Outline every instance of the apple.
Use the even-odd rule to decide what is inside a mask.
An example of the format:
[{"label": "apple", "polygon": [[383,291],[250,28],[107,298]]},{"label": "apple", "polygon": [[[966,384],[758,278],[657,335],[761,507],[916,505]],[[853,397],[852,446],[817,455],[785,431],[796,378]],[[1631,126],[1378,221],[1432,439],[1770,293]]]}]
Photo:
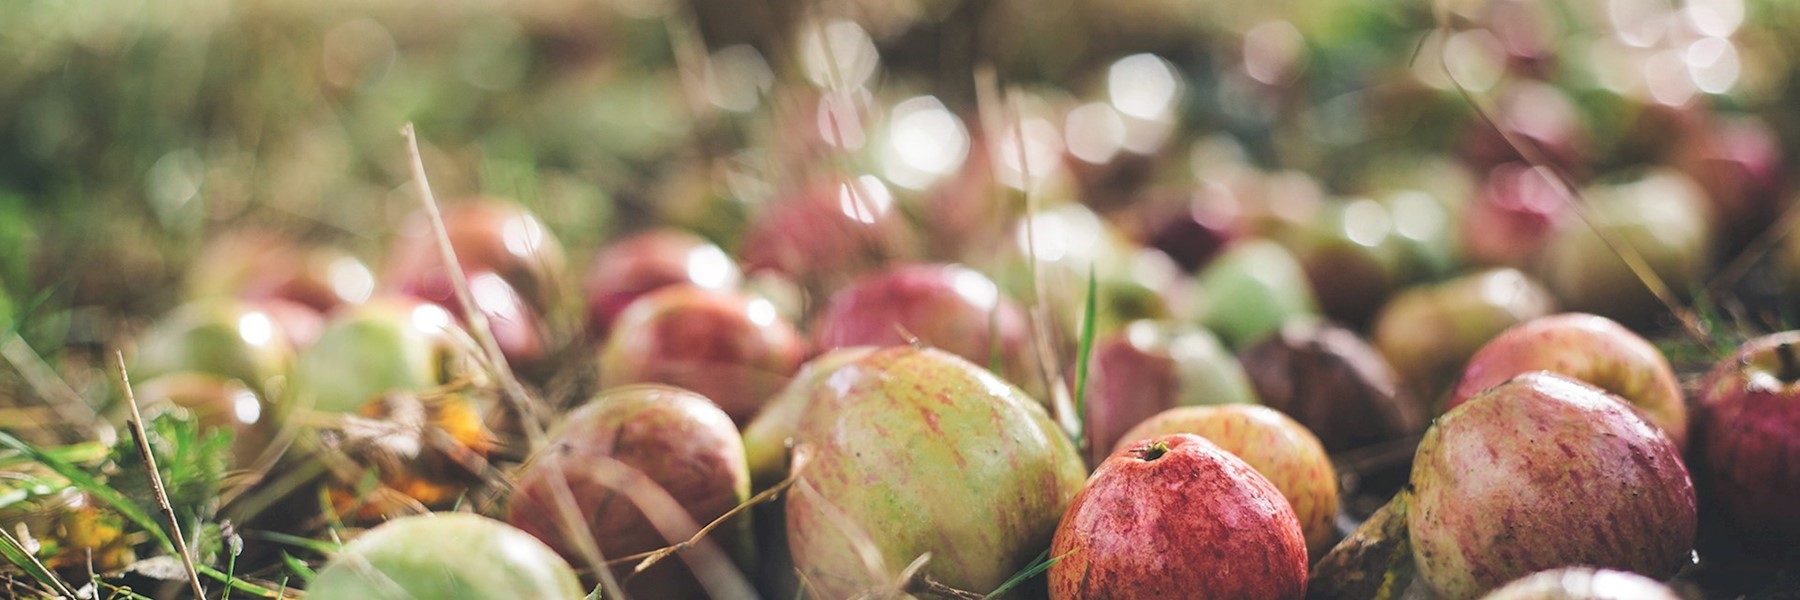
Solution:
[{"label": "apple", "polygon": [[1796,356],[1796,344],[1800,344],[1800,332],[1790,331],[1758,337],[1745,343],[1730,357],[1720,362],[1705,376],[1695,416],[1695,444],[1699,460],[1705,465],[1714,498],[1748,535],[1767,537],[1800,547],[1800,516],[1794,509],[1795,498],[1800,498],[1800,401],[1796,400],[1800,378],[1800,360]]},{"label": "apple", "polygon": [[1290,247],[1301,264],[1323,313],[1332,319],[1360,326],[1368,322],[1394,287],[1405,283],[1401,265],[1402,259],[1394,225],[1395,219],[1384,204],[1368,198],[1355,198],[1329,202],[1320,212],[1316,220]]},{"label": "apple", "polygon": [[1096,341],[1092,350],[1084,405],[1086,414],[1085,428],[1092,464],[1098,464],[1110,455],[1123,433],[1145,419],[1176,406],[1208,404],[1255,403],[1257,399],[1240,363],[1209,332],[1195,326],[1143,320],[1134,322],[1121,331]]},{"label": "apple", "polygon": [[1585,313],[1566,313],[1536,318],[1507,329],[1482,347],[1468,362],[1462,377],[1445,404],[1448,411],[1486,390],[1527,371],[1548,370],[1595,385],[1643,410],[1647,419],[1665,431],[1680,450],[1686,448],[1688,417],[1680,386],[1668,360],[1648,341],[1613,320]]},{"label": "apple", "polygon": [[275,435],[277,428],[268,408],[255,392],[241,382],[204,373],[176,372],[133,384],[134,394],[140,403],[148,407],[171,407],[187,411],[201,427],[202,431],[227,431],[233,435],[233,465],[247,467],[254,463]]},{"label": "apple", "polygon": [[266,229],[245,228],[230,230],[209,240],[187,271],[185,288],[190,298],[237,297],[260,301],[274,299],[299,303],[319,312],[329,312],[340,306],[358,304],[369,299],[375,287],[375,278],[368,266],[352,254],[335,247],[303,244],[282,233]]},{"label": "apple", "polygon": [[450,313],[437,305],[411,298],[383,297],[333,316],[317,340],[300,354],[289,376],[289,390],[276,404],[284,409],[308,408],[327,412],[350,413],[381,394],[397,391],[419,391],[449,382],[461,365],[447,331],[456,326]]},{"label": "apple", "polygon": [[[1700,187],[1688,176],[1666,169],[1647,172],[1633,179],[1589,187],[1583,193],[1592,225],[1610,234],[1617,242],[1634,248],[1648,266],[1673,293],[1681,294],[1703,283],[1709,257],[1712,215]],[[1544,250],[1535,271],[1567,309],[1604,315],[1633,325],[1647,323],[1668,310],[1629,266],[1583,220],[1569,219],[1558,225]]]},{"label": "apple", "polygon": [[1246,227],[1238,201],[1227,186],[1214,182],[1200,182],[1190,191],[1182,193],[1179,200],[1158,202],[1154,198],[1137,211],[1141,234],[1137,237],[1147,245],[1165,253],[1185,271],[1194,272],[1207,263],[1233,241],[1245,235]]},{"label": "apple", "polygon": [[939,348],[980,365],[988,365],[996,356],[1008,381],[1034,390],[1035,359],[1030,344],[1030,332],[1024,310],[1001,293],[997,285],[984,274],[960,265],[911,264],[894,266],[863,276],[832,295],[811,326],[813,346],[819,350],[853,346],[888,346],[909,342],[908,335],[925,345]]},{"label": "apple", "polygon": [[441,513],[397,518],[367,532],[350,542],[319,571],[309,584],[306,596],[317,600],[399,600],[429,598],[448,600],[493,600],[523,598],[551,600],[579,600],[587,596],[570,566],[546,545],[524,532],[495,520],[467,513]]},{"label": "apple", "polygon": [[1529,372],[1489,389],[1437,419],[1421,441],[1413,462],[1407,518],[1419,576],[1441,597],[1451,600],[1474,598],[1509,581],[1543,569],[1577,565],[1626,570],[1666,578],[1687,563],[1694,544],[1697,518],[1694,489],[1677,447],[1662,430],[1604,390],[1556,373]]},{"label": "apple", "polygon": [[900,346],[877,351],[835,371],[814,393],[812,410],[803,418],[796,441],[805,458],[786,504],[787,535],[796,567],[809,592],[821,598],[844,598],[894,584],[901,569],[928,552],[932,556],[917,574],[957,589],[987,593],[1024,568],[1049,545],[1059,519],[1086,477],[1081,456],[1035,400],[976,364],[941,350]]},{"label": "apple", "polygon": [[[441,216],[459,265],[466,273],[491,272],[505,280],[539,314],[551,312],[560,304],[562,280],[567,261],[561,244],[536,216],[523,207],[509,201],[490,198],[476,198],[443,205]],[[416,212],[405,220],[388,252],[382,279],[393,289],[404,291],[445,287],[450,276],[444,265],[437,239],[425,215]]]},{"label": "apple", "polygon": [[816,294],[837,288],[853,278],[888,262],[916,255],[914,234],[895,206],[893,195],[877,177],[830,177],[810,182],[763,207],[745,232],[738,254],[749,272],[769,270],[788,275]]},{"label": "apple", "polygon": [[303,350],[317,340],[323,331],[326,319],[325,314],[305,304],[280,298],[269,297],[247,301],[253,309],[267,314],[283,337],[287,338],[297,353]]},{"label": "apple", "polygon": [[[749,498],[750,479],[742,443],[731,418],[705,397],[679,388],[659,385],[634,385],[603,390],[591,401],[568,414],[547,443],[516,475],[516,487],[506,506],[506,521],[543,540],[571,561],[582,562],[581,537],[589,537],[603,557],[610,559],[651,551],[682,541]],[[661,531],[633,501],[592,471],[591,463],[614,460],[667,492],[692,519],[688,530]],[[630,563],[614,568],[630,596],[648,598],[700,597],[705,590],[679,558],[672,557],[634,575]],[[695,560],[728,561],[719,549],[748,542],[748,520],[738,519],[702,539],[709,550],[693,549],[686,555]],[[556,499],[563,494],[574,503],[574,511],[566,515]]]},{"label": "apple", "polygon": [[1316,436],[1299,423],[1278,411],[1259,405],[1238,404],[1234,405],[1178,407],[1159,413],[1135,426],[1120,438],[1113,452],[1124,451],[1142,445],[1144,440],[1179,433],[1198,435],[1244,461],[1272,483],[1292,507],[1301,526],[1310,556],[1322,555],[1336,540],[1336,519],[1339,511],[1337,475],[1330,458]]},{"label": "apple", "polygon": [[1522,159],[1517,149],[1496,127],[1505,129],[1517,139],[1533,146],[1550,164],[1563,171],[1582,176],[1587,169],[1589,139],[1583,128],[1579,108],[1563,91],[1548,83],[1532,79],[1514,79],[1499,92],[1492,121],[1473,120],[1460,145],[1460,153],[1466,162],[1479,171],[1489,169],[1503,163]]},{"label": "apple", "polygon": [[1299,600],[1305,594],[1307,558],[1304,536],[1293,509],[1275,486],[1243,460],[1194,434],[1173,434],[1141,441],[1116,452],[1100,466],[1061,518],[1049,554],[1060,558],[1048,571],[1051,599],[1184,597],[1195,598],[1258,598]]},{"label": "apple", "polygon": [[1422,398],[1433,399],[1456,383],[1466,361],[1478,351],[1482,345],[1513,325],[1552,313],[1556,303],[1547,290],[1524,273],[1512,268],[1493,268],[1459,276],[1445,282],[1405,289],[1386,302],[1372,326],[1371,342],[1397,371],[1402,382]]},{"label": "apple", "polygon": [[1318,305],[1302,266],[1288,250],[1268,240],[1251,238],[1233,244],[1197,275],[1196,283],[1199,322],[1216,333],[1231,347],[1242,348],[1274,332],[1290,319],[1318,314]]},{"label": "apple", "polygon": [[810,408],[813,392],[839,369],[858,360],[877,349],[872,346],[854,346],[833,349],[813,358],[799,368],[794,376],[743,429],[742,434],[754,489],[760,492],[787,477],[789,473],[789,443]]},{"label": "apple", "polygon": [[[546,344],[547,332],[536,308],[525,301],[514,287],[503,277],[490,271],[470,270],[465,273],[470,299],[477,311],[483,314],[496,343],[511,364],[530,364],[543,359],[547,352]],[[447,278],[425,278],[413,282],[413,286],[406,290],[409,295],[441,306],[466,327],[468,322],[451,281]]]},{"label": "apple", "polygon": [[740,284],[742,275],[736,263],[717,245],[695,234],[679,229],[658,227],[610,242],[595,255],[584,282],[587,310],[586,321],[589,338],[597,340],[604,339],[614,320],[634,300],[652,291],[670,285],[685,283],[716,291],[731,290]]},{"label": "apple", "polygon": [[185,371],[208,373],[241,381],[253,390],[266,390],[271,379],[284,373],[295,360],[293,347],[272,315],[245,302],[222,297],[192,302],[176,308],[153,325],[137,343],[130,371],[133,378],[144,381],[166,374]]},{"label": "apple", "polygon": [[1341,452],[1402,438],[1425,427],[1425,408],[1400,384],[1395,373],[1379,353],[1350,330],[1323,322],[1303,320],[1292,322],[1259,343],[1244,349],[1239,355],[1258,397],[1267,405],[1293,417],[1317,435],[1329,452]]},{"label": "apple", "polygon": [[600,387],[607,388],[633,383],[663,383],[692,390],[714,401],[737,423],[746,424],[787,381],[803,358],[802,340],[769,301],[736,292],[711,291],[688,284],[668,286],[639,298],[621,313],[598,356]]},{"label": "apple", "polygon": [[1712,117],[1709,126],[1697,128],[1691,132],[1696,139],[1674,145],[1673,165],[1696,181],[1705,191],[1719,217],[1716,238],[1726,246],[1716,249],[1728,256],[1740,251],[1776,219],[1779,208],[1777,201],[1784,181],[1780,140],[1768,123],[1754,116]]},{"label": "apple", "polygon": [[1472,205],[1462,218],[1463,253],[1468,261],[1480,265],[1527,267],[1533,264],[1561,222],[1574,219],[1556,176],[1546,168],[1529,166],[1518,162],[1504,162],[1489,171]]},{"label": "apple", "polygon": [[1518,579],[1484,596],[1482,600],[1681,600],[1681,596],[1662,583],[1639,574],[1623,571],[1585,567],[1567,567],[1543,571]]}]

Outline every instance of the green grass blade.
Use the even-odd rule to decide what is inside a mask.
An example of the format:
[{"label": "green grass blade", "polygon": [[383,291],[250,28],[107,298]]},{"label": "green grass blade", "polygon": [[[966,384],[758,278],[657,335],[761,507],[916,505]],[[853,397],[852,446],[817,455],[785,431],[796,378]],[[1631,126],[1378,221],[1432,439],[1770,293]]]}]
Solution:
[{"label": "green grass blade", "polygon": [[1045,549],[1032,562],[1028,567],[1018,572],[987,595],[983,596],[983,600],[993,600],[1001,597],[1015,588],[1034,577],[1045,572],[1068,554],[1061,555],[1053,558],[1048,557],[1049,549]]},{"label": "green grass blade", "polygon": [[1076,422],[1080,424],[1080,431],[1077,440],[1082,447],[1086,448],[1085,395],[1092,349],[1095,335],[1097,303],[1097,280],[1095,268],[1090,263],[1081,327],[1077,358],[1074,403]]},{"label": "green grass blade", "polygon": [[68,479],[70,483],[98,499],[155,537],[164,551],[174,553],[174,546],[168,534],[159,523],[135,503],[80,468],[9,434],[0,431],[0,446],[17,451]]},{"label": "green grass blade", "polygon": [[282,592],[259,585],[231,575],[208,565],[196,565],[197,569],[200,574],[226,585],[233,590],[253,595],[257,597],[273,600],[284,598]]},{"label": "green grass blade", "polygon": [[18,567],[47,589],[61,594],[72,595],[71,588],[57,576],[46,568],[42,563],[35,559],[30,551],[25,548],[11,534],[0,535],[0,555],[7,561]]}]

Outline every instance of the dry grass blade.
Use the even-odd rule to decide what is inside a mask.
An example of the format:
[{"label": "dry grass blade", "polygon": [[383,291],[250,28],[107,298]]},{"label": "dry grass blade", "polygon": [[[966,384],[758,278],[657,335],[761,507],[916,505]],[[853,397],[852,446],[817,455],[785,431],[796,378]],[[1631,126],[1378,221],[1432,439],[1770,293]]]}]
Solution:
[{"label": "dry grass blade", "polygon": [[171,535],[197,599],[205,599],[205,592],[200,582],[200,576],[195,564],[192,549],[186,541],[180,525],[180,521],[170,502],[147,435],[139,406],[131,386],[128,373],[122,353],[115,353],[119,381],[132,417],[127,425],[142,456],[156,500],[164,515],[169,521]]},{"label": "dry grass blade", "polygon": [[500,382],[505,392],[504,396],[513,404],[532,448],[542,447],[545,439],[545,433],[533,400],[513,373],[493,334],[486,316],[475,306],[466,275],[457,259],[437,203],[429,185],[413,124],[409,122],[400,131],[407,141],[412,175],[419,194],[420,203],[428,218],[446,271],[449,276],[459,305],[486,357],[494,367],[493,374]]},{"label": "dry grass blade", "polygon": [[1706,284],[1705,289],[1708,296],[1716,298],[1720,297],[1746,275],[1755,263],[1779,244],[1797,228],[1800,228],[1800,201],[1789,206],[1773,224],[1753,241]]},{"label": "dry grass blade", "polygon": [[[1695,314],[1681,303],[1676,295],[1635,248],[1601,226],[1567,174],[1550,163],[1534,143],[1522,137],[1493,118],[1492,113],[1458,77],[1450,62],[1451,53],[1439,52],[1439,66],[1452,85],[1480,119],[1490,127],[1528,164],[1554,175],[1553,186],[1558,196],[1590,231],[1594,233],[1610,251],[1624,261],[1633,274],[1682,325],[1687,334],[1710,350],[1714,349],[1705,326]],[[1438,0],[1434,5],[1440,35],[1448,40],[1452,32],[1445,0]]]},{"label": "dry grass blade", "polygon": [[618,598],[627,598],[621,585],[611,572],[595,538],[589,533],[586,521],[577,503],[572,489],[563,475],[565,471],[555,462],[561,460],[560,454],[548,448],[543,459],[552,462],[546,468],[551,472],[557,474],[556,483],[551,489],[556,519],[562,530],[563,539],[571,541],[576,545],[576,550],[587,564],[587,568],[599,579],[605,597]]},{"label": "dry grass blade", "polygon": [[78,430],[84,426],[90,428],[100,420],[97,412],[48,365],[25,340],[14,331],[6,331],[0,342],[0,355],[5,358],[63,422],[57,424],[57,428],[81,438],[87,437],[86,433]]},{"label": "dry grass blade", "polygon": [[626,556],[608,561],[607,565],[616,565],[639,561],[632,572],[641,572],[670,555],[695,545],[714,530],[753,507],[773,500],[792,485],[800,472],[796,469],[785,479],[746,500],[710,522],[687,540],[656,550]]}]

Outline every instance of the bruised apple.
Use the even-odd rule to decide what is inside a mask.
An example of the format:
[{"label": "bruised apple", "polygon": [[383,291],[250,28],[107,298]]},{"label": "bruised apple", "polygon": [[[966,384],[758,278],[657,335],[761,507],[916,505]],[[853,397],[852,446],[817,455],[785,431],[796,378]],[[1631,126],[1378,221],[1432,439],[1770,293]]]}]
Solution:
[{"label": "bruised apple", "polygon": [[1304,596],[1307,574],[1306,544],[1294,511],[1275,486],[1240,458],[1193,434],[1175,434],[1143,440],[1116,452],[1097,469],[1058,524],[1049,555],[1061,558],[1048,570],[1052,600],[1114,598],[1204,598],[1298,600]]},{"label": "bruised apple", "polygon": [[1324,448],[1313,434],[1297,422],[1278,411],[1259,405],[1238,404],[1234,405],[1181,407],[1162,412],[1139,424],[1122,436],[1114,452],[1127,450],[1147,439],[1175,433],[1196,434],[1245,461],[1274,485],[1292,506],[1301,525],[1310,552],[1316,556],[1329,549],[1335,538],[1335,521],[1338,511],[1337,474]]},{"label": "bruised apple", "polygon": [[[683,389],[659,385],[634,385],[602,391],[592,402],[570,413],[544,449],[517,475],[517,488],[507,507],[507,521],[547,542],[563,556],[579,563],[584,555],[579,544],[592,540],[602,557],[615,558],[658,549],[691,536],[699,529],[747,499],[750,485],[743,445],[730,418],[708,399]],[[626,495],[618,492],[592,465],[602,461],[630,467],[667,492],[693,519],[677,531],[662,532]],[[693,598],[705,591],[682,560],[670,558],[632,576],[630,563],[615,568],[631,596],[649,598]],[[714,543],[726,546],[747,541],[746,521],[736,520],[706,537],[706,551],[687,554],[697,561],[725,562]],[[558,494],[566,494],[573,507],[558,506]]]},{"label": "bruised apple", "polygon": [[1579,565],[1628,570],[1656,577],[1672,576],[1689,558],[1697,525],[1695,492],[1678,450],[1665,433],[1632,408],[1601,389],[1556,373],[1529,372],[1485,391],[1441,416],[1423,438],[1413,461],[1408,524],[1419,576],[1446,600],[1474,598],[1509,581],[1543,569]]}]

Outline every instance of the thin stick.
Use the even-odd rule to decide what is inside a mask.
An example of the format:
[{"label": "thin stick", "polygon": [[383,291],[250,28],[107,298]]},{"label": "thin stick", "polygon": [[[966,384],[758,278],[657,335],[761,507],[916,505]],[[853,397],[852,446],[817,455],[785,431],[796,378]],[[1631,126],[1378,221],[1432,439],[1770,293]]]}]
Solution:
[{"label": "thin stick", "polygon": [[533,449],[541,447],[545,440],[545,434],[531,403],[530,397],[513,373],[493,334],[487,316],[478,310],[472,299],[467,278],[457,259],[438,206],[426,175],[413,124],[409,121],[400,130],[407,142],[411,166],[411,173],[418,190],[420,203],[427,215],[437,242],[442,260],[448,273],[460,307],[474,335],[494,367],[495,375],[505,389],[508,400],[513,403]]},{"label": "thin stick", "polygon": [[115,352],[120,384],[131,412],[131,418],[128,424],[132,435],[142,456],[160,509],[170,522],[171,532],[197,599],[204,599],[205,595],[191,550],[184,538],[178,518],[168,498],[156,461],[149,443],[140,409],[131,386],[122,352]]},{"label": "thin stick", "polygon": [[638,561],[642,561],[633,571],[641,571],[661,560],[670,554],[695,545],[703,538],[726,522],[755,506],[771,501],[793,484],[800,473],[794,472],[789,477],[752,497],[711,521],[687,540],[660,549],[643,552],[607,561],[608,566]]}]

